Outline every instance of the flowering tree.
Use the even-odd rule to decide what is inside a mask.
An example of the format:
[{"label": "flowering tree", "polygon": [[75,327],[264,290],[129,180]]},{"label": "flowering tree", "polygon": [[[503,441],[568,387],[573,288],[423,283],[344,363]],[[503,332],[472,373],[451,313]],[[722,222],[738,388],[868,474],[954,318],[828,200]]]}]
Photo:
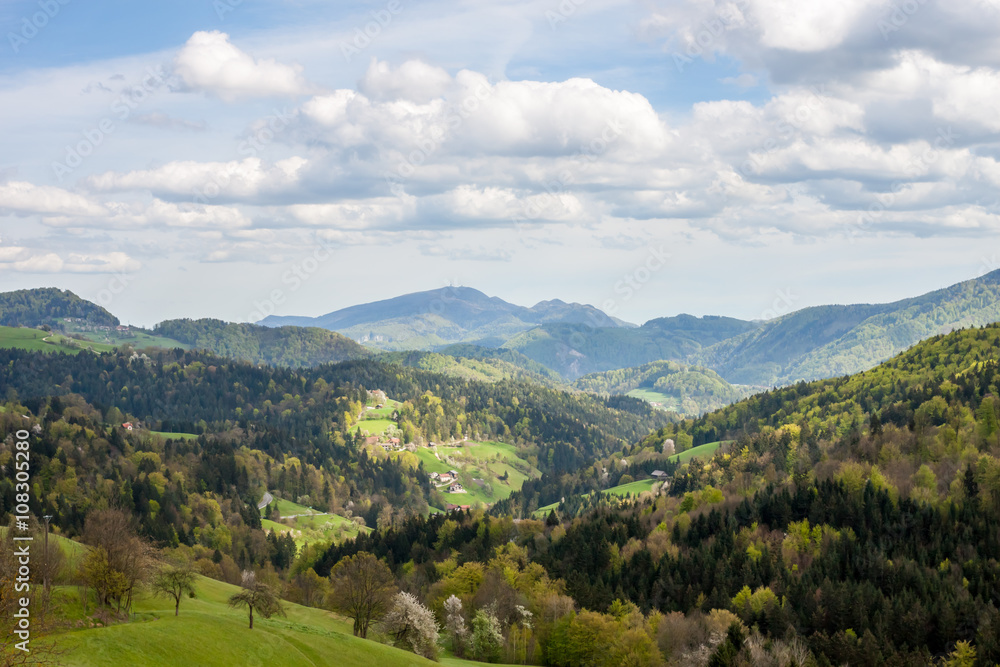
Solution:
[{"label": "flowering tree", "polygon": [[405,592],[400,592],[394,597],[391,609],[382,622],[382,631],[393,637],[397,646],[408,649],[417,654],[433,660],[437,660],[439,629],[433,613],[413,595]]},{"label": "flowering tree", "polygon": [[468,631],[463,614],[463,609],[461,600],[453,594],[444,602],[444,609],[446,617],[446,628],[452,639],[452,651],[459,657],[463,656],[468,639]]},{"label": "flowering tree", "polygon": [[500,660],[503,644],[503,636],[500,622],[492,611],[487,609],[481,609],[476,614],[472,623],[473,630],[472,637],[472,652],[475,659],[486,662],[496,662]]}]

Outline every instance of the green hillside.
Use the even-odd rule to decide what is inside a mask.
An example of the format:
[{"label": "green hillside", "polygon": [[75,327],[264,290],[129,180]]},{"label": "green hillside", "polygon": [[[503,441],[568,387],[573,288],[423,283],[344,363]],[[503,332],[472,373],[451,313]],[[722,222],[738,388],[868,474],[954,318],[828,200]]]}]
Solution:
[{"label": "green hillside", "polygon": [[103,308],[81,298],[74,293],[53,288],[41,288],[0,293],[0,325],[18,327],[33,327],[43,325],[55,326],[61,318],[74,318],[93,326],[115,327],[119,324],[119,320]]},{"label": "green hillside", "polygon": [[1000,270],[987,275],[918,297],[880,305],[825,306],[804,309],[767,322],[764,326],[718,344],[697,357],[699,363],[712,367],[732,382],[774,386],[809,380],[857,373],[872,367],[928,337],[969,326],[980,326],[1000,321]]},{"label": "green hillside", "polygon": [[646,400],[663,409],[687,415],[699,415],[732,403],[749,395],[752,391],[746,387],[734,387],[715,372],[706,368],[688,365],[673,361],[657,361],[642,366],[609,371],[587,375],[577,380],[573,386],[580,390],[602,394],[626,394]]},{"label": "green hillside", "polygon": [[[438,664],[384,644],[352,637],[349,623],[323,610],[286,603],[287,618],[255,619],[253,630],[249,630],[246,611],[229,609],[227,598],[240,589],[235,586],[199,576],[196,586],[197,598],[182,600],[179,617],[174,616],[172,603],[164,599],[147,597],[135,603],[137,622],[69,632],[50,639],[63,653],[59,661],[69,667],[105,667],[109,665],[155,666],[190,665],[228,667],[235,665],[257,665],[277,667],[309,667],[334,664],[346,667],[369,667],[373,664],[388,667],[416,667]],[[446,658],[441,664],[473,666],[478,663]]]},{"label": "green hillside", "polygon": [[445,347],[438,352],[411,351],[403,352],[389,352],[378,355],[379,360],[460,378],[484,382],[496,382],[504,380],[517,380],[530,381],[549,386],[558,386],[562,384],[561,378],[557,373],[517,352],[510,350],[484,348],[473,345],[464,344]]},{"label": "green hillside", "polygon": [[29,351],[50,352],[60,352],[70,354],[78,354],[83,348],[98,352],[112,351],[113,346],[105,344],[79,340],[65,336],[56,332],[49,332],[42,330],[29,328],[0,326],[0,348],[19,349]]},{"label": "green hillside", "polygon": [[193,348],[207,350],[222,356],[251,362],[294,367],[309,367],[352,359],[365,358],[371,354],[366,349],[340,334],[320,328],[287,327],[271,328],[246,323],[228,323],[212,319],[188,320],[163,321],[156,326],[153,333],[162,337],[179,341]]}]

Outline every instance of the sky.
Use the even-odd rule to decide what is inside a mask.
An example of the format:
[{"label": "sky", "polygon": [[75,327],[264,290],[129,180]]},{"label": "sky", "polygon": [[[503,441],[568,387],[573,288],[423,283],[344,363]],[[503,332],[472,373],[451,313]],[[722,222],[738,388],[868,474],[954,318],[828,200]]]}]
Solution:
[{"label": "sky", "polygon": [[103,305],[126,322],[148,326],[177,316],[253,321],[264,315],[314,315],[411,292],[462,284],[525,306],[552,298],[593,304],[628,322],[684,313],[766,319],[811,305],[890,301],[931,291],[1000,268],[1000,0],[817,3],[798,0],[386,0],[322,2],[315,0],[0,0],[0,291],[55,285]]}]

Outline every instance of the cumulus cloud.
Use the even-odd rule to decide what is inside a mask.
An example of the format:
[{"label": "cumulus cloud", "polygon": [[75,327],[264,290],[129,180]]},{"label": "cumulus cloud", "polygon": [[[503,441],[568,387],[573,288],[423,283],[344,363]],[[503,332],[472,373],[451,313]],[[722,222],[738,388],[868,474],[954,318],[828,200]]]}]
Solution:
[{"label": "cumulus cloud", "polygon": [[240,161],[216,162],[174,161],[155,169],[126,172],[108,172],[90,177],[84,183],[93,190],[106,192],[136,190],[147,190],[158,196],[195,196],[198,200],[207,201],[229,198],[251,198],[265,191],[286,189],[298,181],[300,171],[309,161],[300,157],[287,158],[270,165],[265,164],[260,158],[251,157]]},{"label": "cumulus cloud", "polygon": [[0,211],[21,215],[39,214],[43,215],[88,216],[100,215],[107,212],[104,207],[86,197],[57,187],[36,185],[22,181],[12,181],[0,184]]},{"label": "cumulus cloud", "polygon": [[228,34],[217,31],[200,31],[193,34],[174,59],[174,70],[187,90],[200,91],[215,95],[227,101],[233,101],[244,98],[284,96],[296,96],[307,92],[309,87],[302,75],[300,67],[282,64],[273,59],[256,59],[231,43]]},{"label": "cumulus cloud", "polygon": [[89,254],[73,253],[63,256],[56,253],[29,249],[28,247],[0,247],[0,267],[24,273],[51,274],[73,273],[84,274],[106,274],[137,271],[142,267],[141,263],[122,252],[114,252],[99,254]]}]

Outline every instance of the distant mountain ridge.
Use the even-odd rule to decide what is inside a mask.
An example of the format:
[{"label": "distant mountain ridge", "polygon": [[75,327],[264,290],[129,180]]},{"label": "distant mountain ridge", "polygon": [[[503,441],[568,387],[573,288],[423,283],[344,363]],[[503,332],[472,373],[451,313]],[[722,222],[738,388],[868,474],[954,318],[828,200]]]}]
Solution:
[{"label": "distant mountain ridge", "polygon": [[357,341],[379,349],[396,351],[413,349],[432,350],[449,344],[475,342],[487,347],[498,347],[512,336],[540,325],[553,322],[579,324],[600,328],[616,328],[634,326],[611,317],[593,306],[554,300],[543,301],[531,307],[518,306],[468,287],[447,287],[350,307],[313,318],[271,316],[258,323],[264,326],[315,326],[339,332]]}]

